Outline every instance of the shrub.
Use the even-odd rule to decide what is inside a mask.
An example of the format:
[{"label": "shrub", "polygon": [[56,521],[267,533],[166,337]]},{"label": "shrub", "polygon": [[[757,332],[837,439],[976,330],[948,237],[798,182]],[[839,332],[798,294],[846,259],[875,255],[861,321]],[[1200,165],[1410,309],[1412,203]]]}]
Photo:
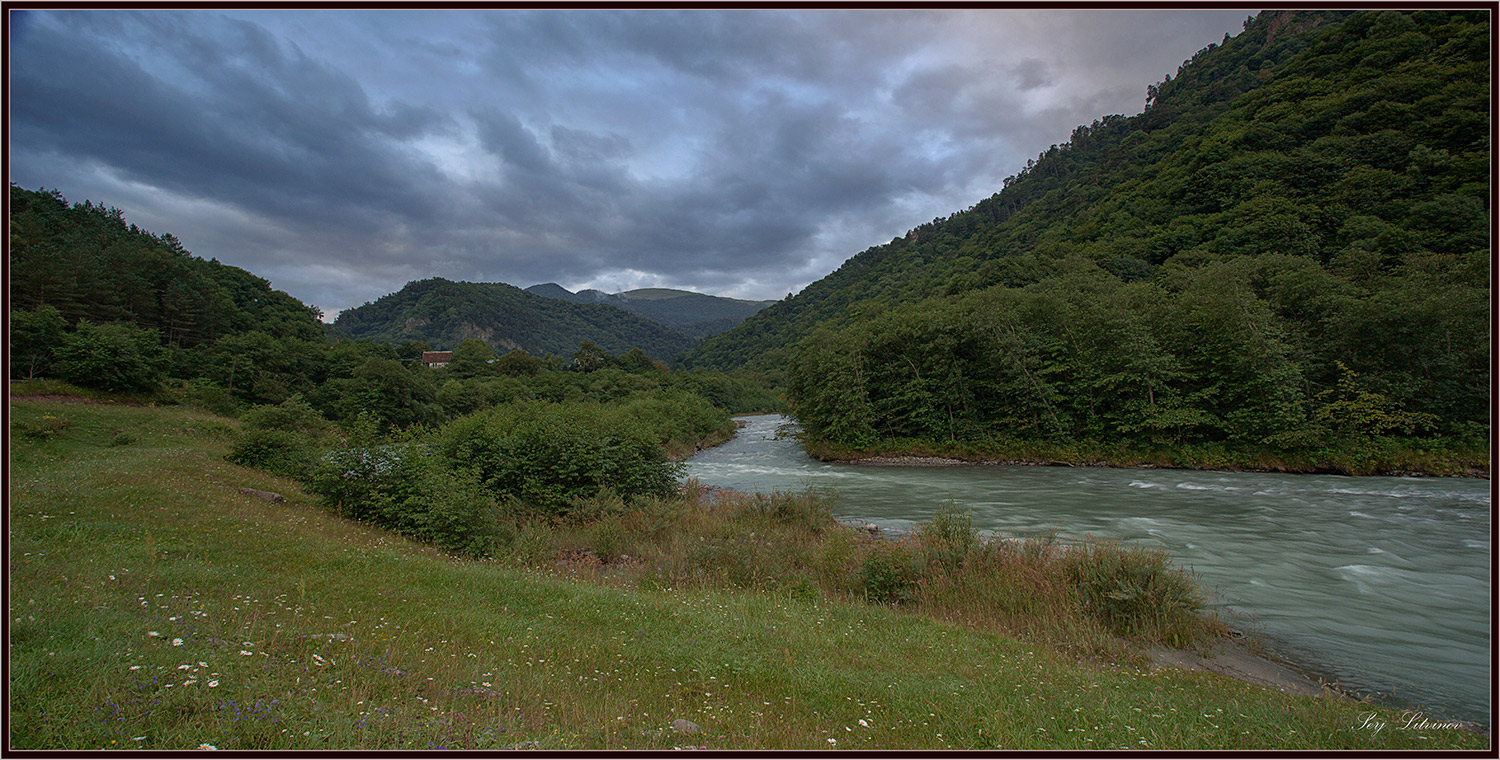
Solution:
[{"label": "shrub", "polygon": [[308,436],[292,431],[253,429],[243,432],[238,436],[226,458],[234,463],[293,478],[304,479],[310,475],[318,461],[318,449]]},{"label": "shrub", "polygon": [[569,516],[572,521],[583,524],[591,523],[624,515],[628,509],[626,502],[612,487],[605,485],[595,494],[587,498],[575,499],[569,505]]},{"label": "shrub", "polygon": [[578,403],[517,402],[459,419],[445,427],[440,438],[441,453],[449,463],[475,467],[486,488],[497,498],[517,497],[541,509],[561,513],[574,501],[598,495],[607,486],[627,500],[649,495],[663,497],[674,492],[681,465],[669,461],[650,431],[626,418],[604,413],[599,405]]},{"label": "shrub", "polygon": [[235,442],[227,459],[235,463],[302,480],[310,478],[319,463],[320,441],[331,433],[332,425],[296,394],[277,405],[259,405],[246,412],[242,419],[244,430]]},{"label": "shrub", "polygon": [[889,604],[910,602],[914,599],[917,579],[919,574],[915,565],[916,557],[909,547],[901,543],[887,543],[878,546],[866,554],[860,574],[864,594],[869,601]]},{"label": "shrub", "polygon": [[554,532],[548,524],[541,520],[531,520],[522,525],[511,545],[511,554],[525,564],[532,565],[551,560],[556,555],[555,537]]},{"label": "shrub", "polygon": [[809,488],[800,494],[779,491],[756,499],[756,505],[778,525],[816,535],[821,533],[834,522],[833,515],[837,494],[831,491],[819,491]]},{"label": "shrub", "polygon": [[294,394],[279,404],[271,405],[257,405],[243,415],[242,422],[246,428],[256,430],[276,430],[302,434],[313,440],[325,438],[333,431],[333,425],[324,418],[322,414],[311,406],[298,394]]},{"label": "shrub", "polygon": [[396,507],[400,514],[399,521],[412,525],[410,535],[435,544],[445,550],[474,557],[488,556],[494,551],[499,533],[499,513],[494,501],[471,471],[451,472],[431,465],[424,470],[419,480],[418,492],[409,496]]},{"label": "shrub", "polygon": [[710,439],[726,439],[734,434],[735,426],[728,413],[711,405],[708,401],[691,392],[674,388],[664,388],[634,395],[618,407],[619,412],[632,420],[634,425],[653,432],[660,444],[676,454],[691,453],[699,442]]},{"label": "shrub", "polygon": [[417,440],[390,444],[337,448],[323,456],[311,473],[309,488],[320,497],[325,506],[337,510],[341,516],[371,522],[392,531],[435,544],[447,550],[472,556],[485,556],[494,551],[500,532],[500,513],[494,499],[471,469],[448,469],[428,444]]},{"label": "shrub", "polygon": [[362,440],[362,444],[335,449],[324,454],[313,471],[309,488],[321,498],[325,505],[336,510],[341,516],[375,522],[389,527],[385,506],[390,500],[400,501],[417,492],[419,469],[426,462],[416,463],[413,450],[419,444],[405,443],[379,445]]},{"label": "shrub", "polygon": [[633,501],[628,512],[623,517],[622,522],[632,533],[652,541],[659,541],[680,526],[684,514],[687,510],[687,503],[681,498],[643,497]]},{"label": "shrub", "polygon": [[609,562],[621,555],[625,537],[625,532],[618,517],[609,516],[593,524],[588,531],[589,544],[593,549],[596,556],[603,562]]},{"label": "shrub", "polygon": [[236,416],[239,410],[239,403],[231,397],[227,390],[212,380],[205,378],[196,378],[185,383],[182,390],[182,403],[195,408],[223,416]]}]

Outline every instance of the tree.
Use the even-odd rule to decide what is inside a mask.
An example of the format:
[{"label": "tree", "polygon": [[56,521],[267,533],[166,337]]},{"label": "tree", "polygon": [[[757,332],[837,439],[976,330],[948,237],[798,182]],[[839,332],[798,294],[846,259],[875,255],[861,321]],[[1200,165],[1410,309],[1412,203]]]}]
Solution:
[{"label": "tree", "polygon": [[801,343],[788,373],[788,393],[791,410],[807,432],[815,438],[837,444],[856,447],[867,445],[874,440],[873,414],[865,383],[865,370],[863,358],[851,335],[825,329],[815,331]]},{"label": "tree", "polygon": [[591,340],[581,341],[580,348],[573,356],[573,363],[577,370],[586,373],[595,371],[602,368],[608,358],[607,352]]},{"label": "tree", "polygon": [[56,368],[60,377],[78,385],[113,391],[148,391],[156,388],[162,378],[162,367],[165,357],[156,331],[122,324],[96,325],[86,320],[80,320],[75,331],[63,338],[56,353]]},{"label": "tree", "polygon": [[59,311],[50,305],[42,305],[31,311],[10,311],[10,373],[13,378],[32,378],[40,374],[47,374],[51,369],[55,354],[64,337],[65,323]]},{"label": "tree", "polygon": [[1317,400],[1323,404],[1316,410],[1316,418],[1329,425],[1336,435],[1348,437],[1380,436],[1396,432],[1411,434],[1432,429],[1437,419],[1435,415],[1409,412],[1396,408],[1386,396],[1362,388],[1357,374],[1342,363],[1337,362],[1341,374],[1336,388],[1320,393]]},{"label": "tree", "polygon": [[396,346],[396,358],[404,363],[418,361],[424,352],[431,350],[428,343],[424,341],[419,340],[415,341],[409,341]]},{"label": "tree", "polygon": [[435,424],[441,421],[442,409],[436,402],[436,390],[428,374],[410,372],[397,361],[391,359],[371,358],[354,371],[353,377],[341,383],[342,392],[335,402],[340,417],[347,420],[355,419],[362,413],[372,414],[383,428],[403,429],[415,424]]},{"label": "tree", "polygon": [[543,360],[530,354],[523,349],[516,349],[506,354],[496,361],[495,368],[501,374],[513,377],[534,376],[540,372],[543,366]]},{"label": "tree", "polygon": [[452,359],[445,368],[447,374],[461,379],[492,375],[494,371],[491,363],[496,359],[493,350],[486,342],[471,337],[459,343],[454,349]]}]

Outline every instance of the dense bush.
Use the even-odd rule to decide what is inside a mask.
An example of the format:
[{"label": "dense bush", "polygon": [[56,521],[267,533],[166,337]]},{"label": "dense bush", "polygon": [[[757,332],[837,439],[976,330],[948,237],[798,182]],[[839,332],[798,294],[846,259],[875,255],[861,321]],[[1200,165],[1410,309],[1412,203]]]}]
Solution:
[{"label": "dense bush", "polygon": [[626,498],[669,495],[675,488],[680,466],[668,460],[653,431],[629,415],[615,414],[597,404],[555,404],[543,402],[518,402],[457,420],[444,427],[439,439],[442,455],[451,463],[475,468],[485,487],[497,498],[515,497],[544,510],[565,511],[571,501],[596,495],[607,486]]},{"label": "dense bush", "polygon": [[58,376],[77,385],[113,391],[148,391],[156,388],[162,378],[164,354],[156,331],[118,323],[94,324],[86,320],[80,320],[75,331],[64,336],[55,353],[55,368]]},{"label": "dense bush", "polygon": [[379,445],[360,445],[335,449],[323,456],[311,475],[310,488],[326,505],[346,517],[366,521],[407,536],[433,543],[447,550],[472,556],[484,556],[492,552],[498,530],[499,513],[494,498],[482,487],[473,471],[447,468],[430,443],[415,440]]},{"label": "dense bush", "polygon": [[908,602],[915,600],[915,591],[920,572],[917,566],[917,558],[909,546],[902,543],[891,543],[877,546],[865,555],[860,575],[865,598],[870,601],[890,604]]},{"label": "dense bush", "polygon": [[323,444],[332,432],[333,426],[299,396],[295,395],[280,404],[255,406],[242,419],[243,431],[235,442],[228,457],[231,462],[302,480],[309,477],[317,463]]},{"label": "dense bush", "polygon": [[235,440],[227,457],[230,462],[276,474],[301,479],[309,475],[318,460],[318,448],[310,437],[293,431],[262,429],[250,429],[242,432]]},{"label": "dense bush", "polygon": [[689,453],[703,441],[719,442],[731,438],[736,428],[728,414],[701,397],[684,390],[668,388],[634,395],[620,403],[619,410],[634,426],[653,431],[658,443],[674,454]]},{"label": "dense bush", "polygon": [[211,379],[203,378],[196,378],[185,382],[181,385],[180,394],[181,402],[190,406],[222,416],[236,416],[240,406],[226,390]]},{"label": "dense bush", "polygon": [[295,395],[281,403],[274,405],[258,405],[244,414],[242,422],[246,428],[260,430],[276,430],[298,433],[316,440],[330,435],[334,427],[322,415],[299,396]]}]

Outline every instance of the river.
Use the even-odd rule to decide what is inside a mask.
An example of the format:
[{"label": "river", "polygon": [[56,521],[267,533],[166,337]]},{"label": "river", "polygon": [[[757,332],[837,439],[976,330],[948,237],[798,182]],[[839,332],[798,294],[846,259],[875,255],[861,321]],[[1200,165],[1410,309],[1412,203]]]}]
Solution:
[{"label": "river", "polygon": [[899,530],[917,526],[951,499],[971,509],[976,528],[1011,536],[1108,537],[1160,547],[1196,575],[1230,623],[1253,630],[1279,657],[1332,684],[1401,708],[1421,708],[1428,715],[1490,724],[1491,522],[1489,481],[1476,479],[1360,477],[1150,469],[992,466],[917,467],[827,464],[809,458],[794,439],[775,435],[785,418],[771,415],[741,418],[746,424],[732,442],[689,458],[685,474],[705,484],[747,492],[830,488],[838,493],[837,516]]}]

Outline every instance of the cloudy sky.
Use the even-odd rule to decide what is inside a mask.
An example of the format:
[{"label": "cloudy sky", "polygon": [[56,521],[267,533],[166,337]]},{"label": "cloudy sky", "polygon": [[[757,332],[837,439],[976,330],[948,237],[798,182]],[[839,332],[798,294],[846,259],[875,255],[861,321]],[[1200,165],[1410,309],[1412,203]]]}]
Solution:
[{"label": "cloudy sky", "polygon": [[11,182],[122,208],[130,222],[179,237],[191,252],[248,269],[325,312],[325,318],[428,276],[526,286],[552,280],[574,290],[668,286],[751,299],[776,299],[822,277],[856,253],[988,197],[1035,155],[1101,115],[1140,113],[1147,89],[1204,46],[1239,32],[1252,10],[752,10],[728,11],[210,10],[176,11],[10,11]]}]

